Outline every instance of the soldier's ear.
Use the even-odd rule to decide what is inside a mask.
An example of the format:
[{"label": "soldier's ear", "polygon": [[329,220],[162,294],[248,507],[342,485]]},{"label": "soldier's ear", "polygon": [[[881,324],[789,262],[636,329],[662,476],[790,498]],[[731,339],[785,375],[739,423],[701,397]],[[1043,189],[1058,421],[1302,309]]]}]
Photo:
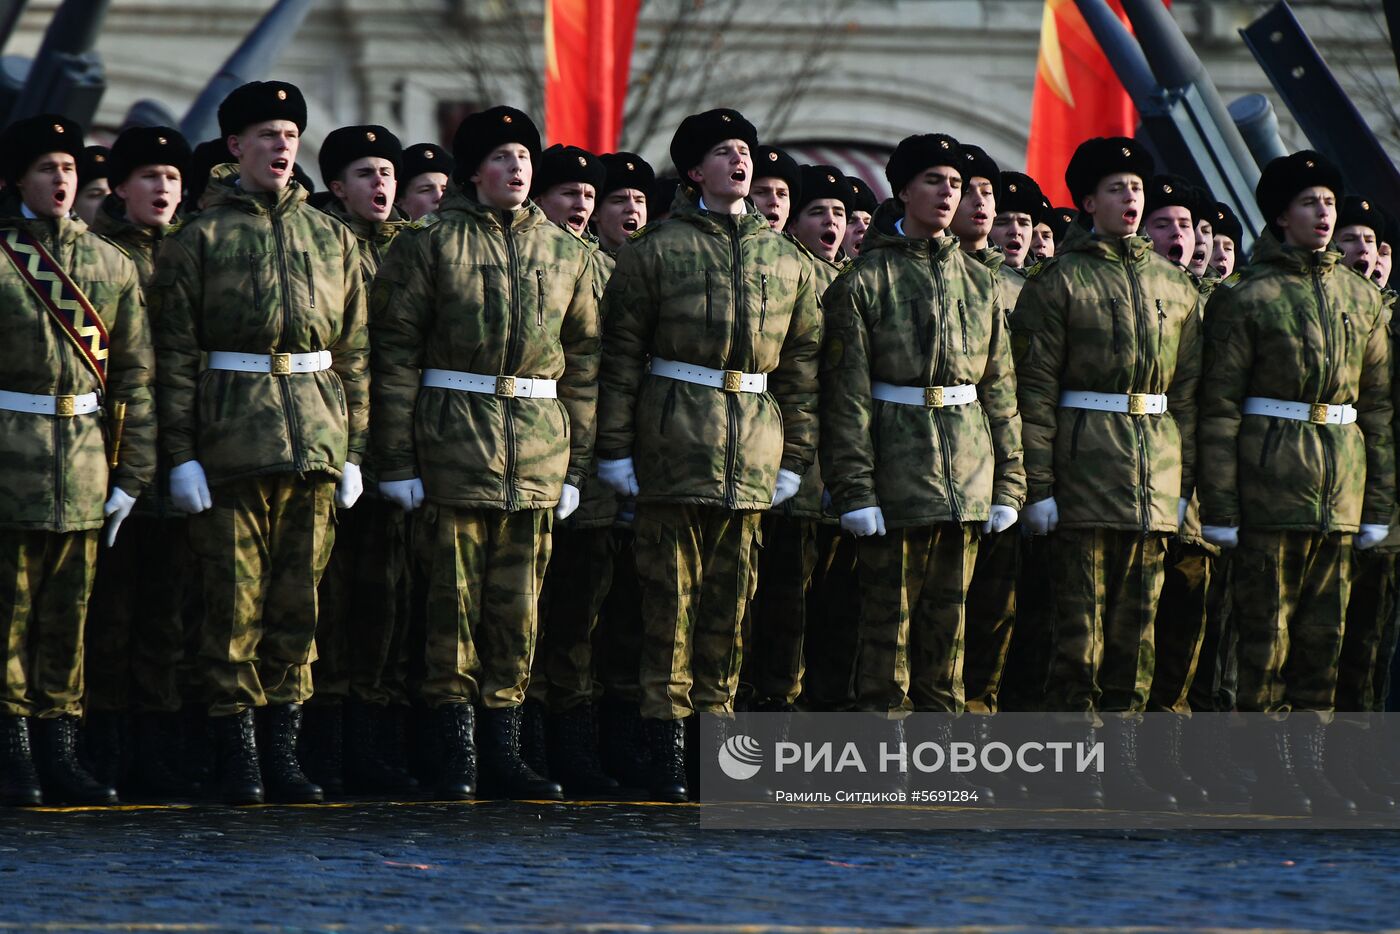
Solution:
[{"label": "soldier's ear", "polygon": [[687,178],[697,186],[700,186],[703,180],[703,174],[698,166],[687,170]]},{"label": "soldier's ear", "polygon": [[241,158],[243,148],[241,144],[240,139],[237,135],[229,135],[226,140],[226,146],[232,156],[236,159]]},{"label": "soldier's ear", "polygon": [[345,189],[342,180],[337,179],[329,182],[328,188],[334,196],[343,202],[345,199]]}]

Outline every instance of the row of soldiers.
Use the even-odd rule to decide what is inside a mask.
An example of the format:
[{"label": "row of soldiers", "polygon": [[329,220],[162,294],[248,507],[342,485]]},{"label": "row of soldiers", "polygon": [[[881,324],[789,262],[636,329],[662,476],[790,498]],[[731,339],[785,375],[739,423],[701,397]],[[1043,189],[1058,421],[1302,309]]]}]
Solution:
[{"label": "row of soldiers", "polygon": [[[1266,807],[1393,808],[1385,789],[1336,786],[1363,745],[1349,732],[1327,757],[1326,713],[1380,700],[1395,567],[1388,538],[1395,501],[1385,278],[1366,279],[1392,233],[1367,201],[1345,202],[1336,168],[1309,151],[1270,164],[1257,193],[1268,226],[1243,271],[1232,269],[1242,234],[1233,216],[1125,139],[1087,140],[1066,169],[1076,210],[1053,209],[1033,181],[942,133],[909,136],[889,158],[885,204],[831,166],[799,166],[732,109],[688,116],[671,141],[675,196],[661,212],[655,173],[638,155],[543,147],[528,115],[500,106],[467,117],[449,154],[430,144],[404,149],[383,126],[342,127],[324,140],[320,168],[330,190],[318,211],[294,173],[307,108],[296,86],[274,81],[241,86],[219,108],[221,138],[191,150],[169,127],[126,131],[104,158],[110,192],[88,226],[71,217],[82,131],[58,116],[22,121],[5,130],[1,284],[15,326],[4,369],[0,603],[10,645],[0,723],[0,795],[8,803],[116,801],[115,778],[138,793],[183,797],[202,779],[229,803],[322,801],[326,790],[405,795],[419,788],[405,736],[417,728],[437,798],[594,796],[639,789],[661,801],[686,801],[694,791],[695,713],[840,709],[993,713],[1004,707],[1124,714],[1105,788],[1080,792],[1079,804],[1249,798]],[[1245,790],[1224,770],[1183,767],[1177,718],[1135,714],[1235,708],[1279,716],[1265,752],[1270,771]],[[189,768],[177,711],[191,703],[206,711],[215,760],[208,776]],[[116,767],[107,727],[133,713],[134,746]],[[93,755],[76,752],[85,692]]]}]

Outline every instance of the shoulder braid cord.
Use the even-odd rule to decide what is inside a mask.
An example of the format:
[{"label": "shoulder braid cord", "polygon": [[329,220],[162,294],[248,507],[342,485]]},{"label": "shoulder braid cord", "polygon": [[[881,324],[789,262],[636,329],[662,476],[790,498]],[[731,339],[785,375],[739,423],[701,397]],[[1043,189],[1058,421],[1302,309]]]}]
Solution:
[{"label": "shoulder braid cord", "polygon": [[109,337],[104,324],[86,296],[43,246],[26,233],[16,228],[8,228],[0,236],[0,248],[44,307],[54,324],[79,353],[81,360],[97,379],[101,389],[105,392]]}]

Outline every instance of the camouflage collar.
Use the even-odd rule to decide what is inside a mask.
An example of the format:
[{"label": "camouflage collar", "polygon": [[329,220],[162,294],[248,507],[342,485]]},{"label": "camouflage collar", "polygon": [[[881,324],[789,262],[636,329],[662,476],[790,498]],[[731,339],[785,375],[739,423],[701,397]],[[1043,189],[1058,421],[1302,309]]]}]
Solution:
[{"label": "camouflage collar", "polygon": [[683,187],[678,189],[670,217],[687,222],[707,232],[717,234],[728,232],[732,223],[745,236],[771,229],[766,218],[746,199],[744,213],[736,215],[725,215],[699,209],[699,193],[692,193]]},{"label": "camouflage collar", "polygon": [[1325,272],[1336,266],[1342,257],[1340,252],[1330,248],[1319,251],[1308,250],[1283,244],[1271,230],[1264,230],[1256,240],[1251,253],[1251,266],[1271,266],[1300,274],[1308,274],[1315,270]]},{"label": "camouflage collar", "polygon": [[476,218],[487,225],[504,231],[508,225],[512,231],[519,232],[541,224],[549,223],[543,212],[533,201],[527,200],[519,210],[509,211],[488,207],[467,194],[464,189],[446,192],[435,213],[443,215],[453,212],[460,212]]},{"label": "camouflage collar", "polygon": [[409,222],[402,218],[397,209],[393,209],[389,219],[385,221],[370,221],[352,215],[341,199],[333,198],[321,209],[327,214],[339,220],[347,226],[359,241],[382,245],[391,241]]},{"label": "camouflage collar", "polygon": [[204,211],[221,206],[235,207],[250,214],[281,215],[298,209],[307,197],[307,190],[294,180],[289,181],[285,187],[275,192],[247,192],[239,184],[239,166],[235,163],[226,163],[215,167],[211,172],[210,180],[201,204]]},{"label": "camouflage collar", "polygon": [[836,260],[829,261],[819,255],[808,247],[798,238],[786,230],[783,235],[797,248],[814,263],[822,263],[838,271],[849,261],[842,253],[838,253]]},{"label": "camouflage collar", "polygon": [[1136,234],[1121,238],[1102,235],[1088,230],[1076,223],[1070,225],[1070,229],[1063,244],[1057,247],[1056,255],[1077,252],[1084,252],[1105,259],[1116,261],[1128,259],[1135,263],[1145,262],[1148,254],[1152,251],[1151,241],[1146,237]]},{"label": "camouflage collar", "polygon": [[861,244],[861,256],[883,249],[894,249],[916,254],[931,255],[932,259],[942,261],[960,249],[958,239],[950,234],[936,238],[910,238],[896,231],[896,222],[904,215],[895,198],[882,203],[877,210]]},{"label": "camouflage collar", "polygon": [[36,237],[55,243],[66,243],[75,239],[88,230],[87,225],[75,215],[71,215],[57,219],[29,218],[24,216],[21,202],[17,194],[7,190],[0,197],[0,227],[23,227]]},{"label": "camouflage collar", "polygon": [[997,271],[1005,265],[1005,256],[1000,249],[990,246],[977,250],[970,250],[964,251],[970,256],[992,271]]},{"label": "camouflage collar", "polygon": [[102,203],[90,228],[93,232],[114,240],[125,240],[129,242],[149,242],[153,243],[179,229],[178,219],[171,224],[156,228],[136,224],[126,217],[124,201],[114,194],[109,194]]}]

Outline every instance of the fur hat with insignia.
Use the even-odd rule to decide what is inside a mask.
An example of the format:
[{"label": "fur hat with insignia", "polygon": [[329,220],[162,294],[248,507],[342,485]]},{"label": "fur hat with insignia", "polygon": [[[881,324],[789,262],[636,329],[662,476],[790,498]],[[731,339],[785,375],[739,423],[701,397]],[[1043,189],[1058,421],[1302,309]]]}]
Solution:
[{"label": "fur hat with insignia", "polygon": [[852,210],[855,199],[855,193],[849,179],[833,166],[817,164],[801,166],[800,198],[794,196],[792,203],[791,212],[794,217],[805,207],[815,201],[822,200],[836,200],[842,203],[848,211]]},{"label": "fur hat with insignia", "polygon": [[759,145],[753,153],[754,168],[753,177],[754,182],[761,178],[776,178],[784,181],[788,184],[791,202],[795,205],[802,196],[802,171],[800,166],[788,153],[777,147],[766,145]]},{"label": "fur hat with insignia", "polygon": [[1378,239],[1382,237],[1384,229],[1384,219],[1377,204],[1368,198],[1357,196],[1348,196],[1339,210],[1336,226],[1337,230],[1351,226],[1369,226],[1375,233]]},{"label": "fur hat with insignia", "polygon": [[113,144],[107,163],[107,177],[110,186],[114,189],[128,178],[135,170],[144,166],[159,165],[172,166],[184,174],[188,171],[192,154],[188,143],[180,132],[170,127],[131,127],[121,133]]},{"label": "fur hat with insignia", "polygon": [[1158,174],[1145,181],[1145,202],[1143,212],[1143,223],[1155,212],[1165,207],[1184,207],[1190,214],[1193,227],[1197,224],[1199,217],[1200,199],[1197,188],[1181,176],[1170,174]]},{"label": "fur hat with insignia", "polygon": [[1275,220],[1284,213],[1298,193],[1313,187],[1325,187],[1331,190],[1340,204],[1345,198],[1344,183],[1340,172],[1334,164],[1320,153],[1309,149],[1271,160],[1264,168],[1256,188],[1256,199],[1267,224],[1276,229]]},{"label": "fur hat with insignia", "polygon": [[973,178],[984,178],[991,183],[994,195],[1000,189],[1001,173],[996,163],[981,147],[966,144],[962,146],[962,159],[959,166],[965,188]]},{"label": "fur hat with insignia", "polygon": [[319,153],[319,166],[323,182],[328,185],[332,181],[340,179],[347,166],[360,159],[368,157],[382,158],[393,164],[397,177],[401,172],[403,151],[398,137],[384,127],[376,125],[357,125],[338,128],[325,137]]},{"label": "fur hat with insignia", "polygon": [[541,156],[541,140],[537,126],[527,114],[513,107],[499,105],[470,115],[463,120],[454,134],[453,151],[455,162],[453,177],[459,184],[468,185],[471,177],[476,174],[481,163],[490,153],[500,146],[513,143],[523,146],[530,154],[532,163],[538,163]]},{"label": "fur hat with insignia", "polygon": [[687,179],[689,171],[699,165],[710,150],[725,140],[738,139],[748,144],[751,152],[757,148],[757,130],[740,112],[731,109],[721,108],[687,116],[676,130],[670,145],[669,152],[673,165],[680,178]]},{"label": "fur hat with insignia", "polygon": [[874,192],[865,180],[857,176],[846,176],[853,193],[853,198],[849,206],[850,210],[873,215],[878,208],[879,204]]},{"label": "fur hat with insignia", "polygon": [[96,181],[108,179],[110,171],[109,164],[111,152],[110,148],[102,145],[91,145],[84,148],[81,154],[77,158],[77,165],[78,187],[83,188]]},{"label": "fur hat with insignia", "polygon": [[1222,202],[1215,202],[1210,216],[1213,235],[1227,237],[1232,240],[1237,250],[1243,250],[1243,231],[1242,224],[1230,206]]},{"label": "fur hat with insignia", "polygon": [[1071,227],[1078,218],[1078,212],[1075,208],[1065,207],[1052,208],[1046,218],[1046,223],[1050,226],[1054,240],[1057,246],[1063,242]]},{"label": "fur hat with insignia", "polygon": [[1135,140],[1124,137],[1095,137],[1081,143],[1072,156],[1065,172],[1065,181],[1076,207],[1081,208],[1085,197],[1091,195],[1104,177],[1121,173],[1134,174],[1146,182],[1154,173],[1154,162],[1149,152]]},{"label": "fur hat with insignia", "polygon": [[[14,122],[0,134],[0,164],[6,181],[12,185],[26,172],[36,159],[48,153],[61,152],[72,156],[79,166],[80,182],[84,152],[82,130],[77,124],[60,115],[44,114]],[[104,171],[96,177],[106,176]]]},{"label": "fur hat with insignia", "polygon": [[996,206],[998,213],[1022,213],[1031,216],[1033,226],[1045,221],[1049,206],[1038,183],[1027,174],[1011,171],[1001,172],[999,186],[996,197]]},{"label": "fur hat with insignia", "polygon": [[625,151],[601,155],[600,159],[605,169],[606,175],[604,183],[598,191],[598,200],[617,190],[630,189],[641,191],[650,198],[655,180],[655,173],[651,166],[637,154]]},{"label": "fur hat with insignia", "polygon": [[596,194],[603,186],[606,180],[607,170],[600,158],[592,153],[578,147],[555,144],[542,153],[535,168],[532,180],[531,197],[535,198],[544,194],[557,185],[569,183],[585,183],[593,186]]},{"label": "fur hat with insignia", "polygon": [[648,192],[649,218],[653,218],[657,215],[670,212],[673,203],[680,185],[680,180],[673,176],[661,176],[656,178],[652,187]]},{"label": "fur hat with insignia", "polygon": [[450,177],[453,173],[454,161],[451,155],[443,148],[433,143],[418,143],[404,149],[401,162],[401,177],[405,182],[421,174],[434,173],[441,173]]},{"label": "fur hat with insignia", "polygon": [[240,86],[228,94],[218,108],[218,118],[221,135],[225,138],[241,134],[250,125],[275,120],[286,120],[294,124],[300,132],[305,130],[307,121],[307,105],[300,89],[293,84],[279,81],[254,81]]},{"label": "fur hat with insignia", "polygon": [[954,138],[945,134],[918,134],[907,137],[899,143],[887,162],[885,173],[893,193],[896,198],[911,180],[928,169],[937,166],[954,167],[961,175],[964,162],[961,144]]}]

